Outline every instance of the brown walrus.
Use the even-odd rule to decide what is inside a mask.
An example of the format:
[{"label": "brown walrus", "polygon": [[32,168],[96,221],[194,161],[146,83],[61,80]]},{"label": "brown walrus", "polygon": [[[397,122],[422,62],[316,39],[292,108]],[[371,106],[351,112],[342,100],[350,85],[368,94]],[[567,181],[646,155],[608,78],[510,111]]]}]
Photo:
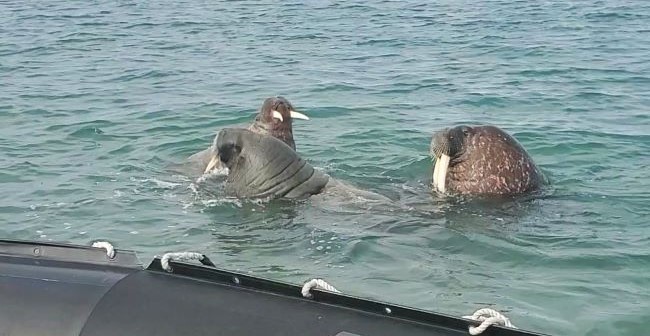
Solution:
[{"label": "brown walrus", "polygon": [[433,172],[433,188],[439,192],[466,195],[500,195],[504,196],[522,194],[540,189],[545,182],[542,174],[526,151],[512,136],[495,126],[458,126],[439,131],[434,134],[431,141],[430,154],[436,160]]},{"label": "brown walrus", "polygon": [[[295,150],[295,144],[292,131],[292,120],[297,119],[310,120],[307,116],[301,113],[295,111],[293,105],[284,97],[279,96],[267,98],[262,105],[259,112],[256,116],[254,121],[247,129],[258,134],[270,135],[282,141]],[[187,159],[192,165],[194,170],[201,173],[206,173],[224,166],[219,159],[218,147],[216,146],[217,138],[215,135],[212,145],[208,148],[192,155]]]}]

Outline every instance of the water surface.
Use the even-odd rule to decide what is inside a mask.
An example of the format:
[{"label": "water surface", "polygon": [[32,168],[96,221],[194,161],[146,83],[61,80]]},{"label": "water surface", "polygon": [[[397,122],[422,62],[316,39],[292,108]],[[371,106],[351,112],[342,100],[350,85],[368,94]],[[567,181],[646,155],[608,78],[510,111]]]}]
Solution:
[{"label": "water surface", "polygon": [[[1,2],[0,34],[0,237],[85,243],[106,238],[122,248],[136,249],[143,261],[166,251],[202,251],[223,267],[296,283],[322,276],[344,292],[461,316],[487,305],[506,312],[519,327],[559,335],[641,335],[650,321],[650,230],[648,223],[650,196],[650,5],[645,1],[441,1],[294,2],[248,1],[180,1],[106,3],[89,1]],[[313,119],[293,124],[299,154],[334,177],[393,198],[397,207],[372,207],[346,202],[251,203],[192,191],[192,179],[166,171],[166,167],[207,146],[220,127],[249,122],[265,97],[282,94]],[[537,199],[502,203],[467,203],[438,198],[428,190],[432,165],[426,153],[432,131],[460,123],[498,124],[519,139],[553,183],[547,194]]]}]

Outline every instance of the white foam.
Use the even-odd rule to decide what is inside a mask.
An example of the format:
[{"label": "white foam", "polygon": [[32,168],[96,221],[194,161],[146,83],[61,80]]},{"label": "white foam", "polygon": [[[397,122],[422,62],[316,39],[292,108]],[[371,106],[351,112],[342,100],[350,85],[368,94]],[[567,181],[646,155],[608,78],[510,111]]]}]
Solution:
[{"label": "white foam", "polygon": [[203,206],[208,207],[213,207],[225,204],[233,204],[236,206],[241,208],[243,205],[241,200],[237,198],[231,197],[224,197],[226,198],[214,199],[202,200],[200,201]]},{"label": "white foam", "polygon": [[198,184],[202,183],[208,179],[212,177],[219,176],[227,176],[230,170],[226,167],[220,167],[212,170],[208,172],[203,174],[194,181]]},{"label": "white foam", "polygon": [[144,181],[150,182],[153,182],[157,187],[167,189],[172,189],[177,187],[178,186],[182,185],[182,183],[178,183],[170,182],[159,180],[155,178],[151,178]]}]

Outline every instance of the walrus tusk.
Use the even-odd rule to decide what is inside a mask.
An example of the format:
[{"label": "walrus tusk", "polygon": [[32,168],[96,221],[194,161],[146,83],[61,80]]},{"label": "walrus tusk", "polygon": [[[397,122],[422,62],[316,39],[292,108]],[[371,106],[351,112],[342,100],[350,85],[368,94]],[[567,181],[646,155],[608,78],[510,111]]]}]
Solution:
[{"label": "walrus tusk", "polygon": [[309,119],[309,117],[299,112],[291,110],[290,113],[291,117],[294,119],[310,120]]},{"label": "walrus tusk", "polygon": [[278,119],[282,122],[283,122],[283,117],[281,113],[276,110],[272,110],[272,117]]},{"label": "walrus tusk", "polygon": [[213,155],[204,172],[204,174],[208,173],[209,172],[216,167],[220,160],[218,155]]},{"label": "walrus tusk", "polygon": [[436,158],[436,162],[434,167],[433,178],[433,185],[440,193],[445,193],[446,189],[446,178],[450,157],[445,154],[440,154],[442,155]]}]

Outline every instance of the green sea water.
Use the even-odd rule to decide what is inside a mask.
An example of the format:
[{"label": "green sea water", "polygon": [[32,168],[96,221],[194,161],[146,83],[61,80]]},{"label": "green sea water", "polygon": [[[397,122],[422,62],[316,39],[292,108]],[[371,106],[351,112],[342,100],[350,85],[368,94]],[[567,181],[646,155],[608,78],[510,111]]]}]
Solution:
[{"label": "green sea water", "polygon": [[[0,1],[0,238],[86,243],[105,238],[120,248],[137,250],[142,261],[168,251],[192,250],[205,253],[221,267],[297,283],[318,275],[347,293],[450,314],[467,315],[486,305],[505,312],[521,328],[557,335],[645,335],[650,319],[650,4],[646,1],[378,1],[356,2],[313,1],[92,1]],[[332,176],[391,198],[395,208],[372,207],[346,202],[247,202],[193,190],[193,179],[165,168],[208,146],[220,127],[250,122],[265,97],[283,95],[312,120],[293,122],[299,155]],[[529,152],[552,183],[545,194],[535,199],[504,202],[465,202],[437,197],[429,189],[432,164],[426,152],[433,131],[461,123],[498,125],[516,137]]]}]

